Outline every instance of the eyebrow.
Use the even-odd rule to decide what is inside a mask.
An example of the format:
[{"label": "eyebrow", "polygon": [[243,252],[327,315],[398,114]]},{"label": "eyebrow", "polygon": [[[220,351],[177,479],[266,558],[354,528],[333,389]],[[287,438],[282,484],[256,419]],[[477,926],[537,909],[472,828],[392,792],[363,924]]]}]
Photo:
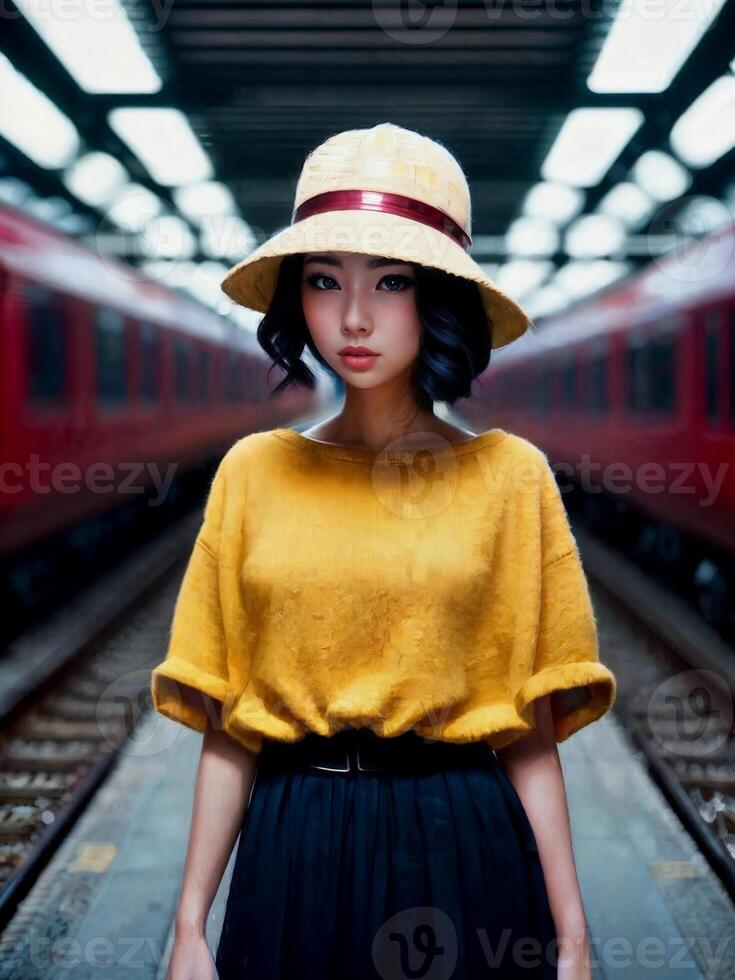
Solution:
[{"label": "eyebrow", "polygon": [[[305,259],[304,266],[310,263],[321,263],[332,266],[341,268],[342,264],[339,259],[328,255],[316,254]],[[406,265],[410,264],[408,261],[385,257],[380,257],[368,261],[368,268],[374,268],[392,265]]]}]

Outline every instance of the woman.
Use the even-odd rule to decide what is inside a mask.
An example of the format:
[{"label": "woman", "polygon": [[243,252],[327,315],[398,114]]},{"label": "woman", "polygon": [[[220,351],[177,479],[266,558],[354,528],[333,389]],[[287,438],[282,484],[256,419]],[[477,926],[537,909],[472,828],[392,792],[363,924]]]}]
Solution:
[{"label": "woman", "polygon": [[532,443],[497,428],[475,435],[438,418],[433,404],[465,398],[495,349],[513,341],[530,326],[525,313],[470,259],[470,197],[460,165],[441,144],[390,123],[334,135],[307,157],[297,189],[293,223],[228,272],[222,287],[237,303],[266,312],[257,339],[286,375],[281,384],[314,382],[301,357],[304,347],[345,383],[345,401],[339,413],[301,434],[285,427],[243,437],[226,453],[212,483],[203,522],[178,596],[167,657],[152,674],[152,697],[156,710],[204,733],[191,832],[168,980],[203,980],[216,974],[205,938],[206,917],[239,832],[239,844],[215,963],[220,980],[318,977],[322,980],[425,976],[473,980],[485,976],[590,980],[589,943],[575,867],[557,743],[601,716],[615,702],[616,678],[598,658],[596,625],[579,555],[548,460]]}]

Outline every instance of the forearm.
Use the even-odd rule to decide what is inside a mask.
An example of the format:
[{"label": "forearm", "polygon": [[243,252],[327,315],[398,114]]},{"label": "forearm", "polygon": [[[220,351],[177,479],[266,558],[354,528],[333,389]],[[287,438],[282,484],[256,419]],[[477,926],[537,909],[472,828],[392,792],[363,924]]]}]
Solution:
[{"label": "forearm", "polygon": [[496,754],[513,784],[523,805],[536,838],[550,905],[558,937],[575,939],[586,935],[586,921],[575,864],[563,773],[552,729],[550,712],[544,698],[537,705],[537,730],[526,737],[500,750]]},{"label": "forearm", "polygon": [[177,932],[204,932],[208,913],[228,862],[244,817],[257,763],[257,755],[237,742],[218,727],[210,724],[204,734],[196,781],[190,834],[181,893],[176,913],[175,922]]}]

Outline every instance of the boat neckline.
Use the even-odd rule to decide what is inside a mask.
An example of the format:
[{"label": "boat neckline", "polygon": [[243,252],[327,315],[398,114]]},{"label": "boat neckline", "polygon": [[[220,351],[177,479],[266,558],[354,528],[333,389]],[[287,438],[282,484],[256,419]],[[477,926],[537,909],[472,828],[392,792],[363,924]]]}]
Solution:
[{"label": "boat neckline", "polygon": [[[355,447],[318,441],[291,428],[282,427],[272,430],[274,435],[291,446],[317,455],[357,462],[375,463],[384,452],[360,447]],[[509,434],[501,428],[492,428],[455,444],[447,442],[434,451],[441,452],[447,451],[456,456],[468,455],[500,441]],[[401,450],[390,454],[412,456],[415,452],[408,450]]]}]

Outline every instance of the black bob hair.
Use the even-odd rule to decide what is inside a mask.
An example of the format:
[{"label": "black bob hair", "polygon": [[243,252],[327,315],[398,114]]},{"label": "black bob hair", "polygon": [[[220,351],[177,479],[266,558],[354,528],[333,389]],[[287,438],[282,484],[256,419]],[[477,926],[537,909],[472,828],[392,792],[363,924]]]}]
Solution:
[{"label": "black bob hair", "polygon": [[[431,411],[434,400],[451,404],[463,397],[470,397],[472,381],[487,368],[491,357],[492,337],[478,286],[473,282],[432,267],[412,263],[415,274],[416,305],[422,328],[419,351],[411,381],[413,396],[420,409]],[[314,346],[303,312],[301,300],[301,279],[303,252],[282,259],[272,303],[257,329],[257,341],[272,361],[286,373],[271,393],[272,397],[289,385],[300,384],[313,389],[316,383],[315,375],[301,359],[305,346],[335,379],[339,377]]]}]

